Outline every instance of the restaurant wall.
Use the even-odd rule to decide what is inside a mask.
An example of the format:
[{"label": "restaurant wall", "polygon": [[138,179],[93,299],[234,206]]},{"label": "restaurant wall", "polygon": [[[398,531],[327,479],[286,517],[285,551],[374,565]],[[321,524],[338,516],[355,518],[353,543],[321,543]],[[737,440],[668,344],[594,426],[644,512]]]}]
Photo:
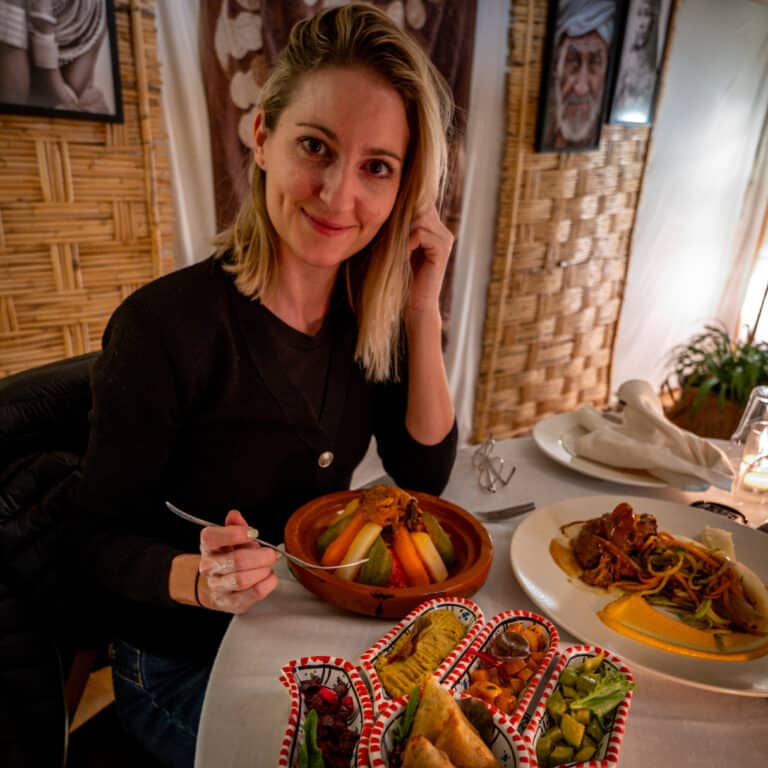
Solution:
[{"label": "restaurant wall", "polygon": [[[612,389],[628,378],[645,378],[657,386],[665,377],[670,349],[702,330],[705,324],[719,319],[732,332],[737,330],[746,276],[732,272],[739,262],[738,241],[740,218],[760,136],[768,110],[768,5],[748,0],[682,0],[679,8],[635,227],[625,295],[614,352]],[[723,300],[730,279],[742,289],[730,292],[730,307]],[[749,253],[741,260],[748,269],[753,253]],[[760,210],[754,227],[759,228],[763,216]]]},{"label": "restaurant wall", "polygon": [[161,79],[156,53],[154,0],[116,0],[115,5],[124,123],[106,123],[56,118],[0,115],[0,377],[46,362],[99,349],[102,330],[115,307],[136,288],[173,268],[173,212],[169,180],[167,143],[160,98]]},{"label": "restaurant wall", "polygon": [[544,415],[569,410],[583,403],[604,404],[608,398],[611,355],[627,269],[630,238],[636,211],[650,133],[649,127],[604,126],[599,149],[590,152],[536,153],[534,145],[547,15],[547,0],[514,0],[510,9],[508,69],[506,84],[506,122],[494,245],[482,343],[482,352],[474,408],[473,441],[525,432]]}]

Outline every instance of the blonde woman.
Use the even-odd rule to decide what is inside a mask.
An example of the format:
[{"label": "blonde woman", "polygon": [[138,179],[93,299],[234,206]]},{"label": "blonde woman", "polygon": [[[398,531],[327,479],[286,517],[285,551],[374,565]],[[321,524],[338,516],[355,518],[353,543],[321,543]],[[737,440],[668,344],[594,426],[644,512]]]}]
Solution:
[{"label": "blonde woman", "polygon": [[[455,459],[456,426],[442,359],[439,295],[453,239],[436,212],[446,165],[446,137],[452,105],[444,83],[419,47],[374,6],[355,4],[322,12],[297,26],[264,89],[262,109],[255,121],[252,194],[231,228],[218,236],[213,258],[148,284],[126,300],[111,319],[93,376],[92,432],[80,490],[94,561],[116,609],[114,675],[118,712],[125,725],[161,762],[191,766],[198,719],[210,665],[231,614],[242,613],[275,590],[274,553],[249,539],[249,525],[277,544],[289,514],[307,500],[347,487],[373,436],[386,469],[402,487],[440,493]],[[165,511],[164,499],[222,524],[199,532]]]}]

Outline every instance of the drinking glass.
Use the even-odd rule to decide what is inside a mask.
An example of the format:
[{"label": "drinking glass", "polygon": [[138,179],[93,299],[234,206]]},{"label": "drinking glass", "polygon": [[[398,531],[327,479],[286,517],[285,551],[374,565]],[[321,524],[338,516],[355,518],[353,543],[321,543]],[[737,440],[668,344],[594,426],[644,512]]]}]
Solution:
[{"label": "drinking glass", "polygon": [[744,438],[744,445],[734,485],[734,493],[735,499],[750,525],[757,526],[768,520],[768,419],[751,422]]},{"label": "drinking glass", "polygon": [[755,422],[768,421],[768,386],[762,385],[756,387],[752,390],[740,421],[730,440],[741,445],[745,443],[751,425]]}]

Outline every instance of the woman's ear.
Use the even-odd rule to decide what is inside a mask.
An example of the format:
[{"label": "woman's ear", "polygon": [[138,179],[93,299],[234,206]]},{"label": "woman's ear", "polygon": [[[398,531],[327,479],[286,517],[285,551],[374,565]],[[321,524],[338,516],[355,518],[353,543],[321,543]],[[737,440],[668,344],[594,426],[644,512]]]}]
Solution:
[{"label": "woman's ear", "polygon": [[266,127],[264,123],[264,113],[260,110],[255,117],[253,127],[253,144],[254,158],[256,163],[262,170],[266,170],[266,158],[264,148],[268,135]]}]

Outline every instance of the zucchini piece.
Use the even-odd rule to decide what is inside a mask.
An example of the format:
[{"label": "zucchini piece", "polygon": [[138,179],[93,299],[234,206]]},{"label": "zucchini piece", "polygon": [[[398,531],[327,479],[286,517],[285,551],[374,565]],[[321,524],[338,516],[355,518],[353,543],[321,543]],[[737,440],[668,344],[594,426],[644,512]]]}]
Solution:
[{"label": "zucchini piece", "polygon": [[604,652],[597,655],[585,659],[583,663],[583,671],[586,673],[595,673],[602,663],[604,659]]},{"label": "zucchini piece", "polygon": [[567,704],[559,688],[556,688],[550,697],[546,705],[546,709],[550,714],[558,723],[567,710]]},{"label": "zucchini piece", "polygon": [[566,713],[561,717],[560,725],[565,741],[572,746],[576,748],[580,748],[583,740],[585,729],[585,725],[576,720],[572,715]]},{"label": "zucchini piece", "polygon": [[321,557],[330,543],[338,537],[348,524],[352,516],[359,506],[359,498],[354,498],[347,503],[342,512],[320,535],[316,542],[316,546]]},{"label": "zucchini piece", "polygon": [[573,761],[574,751],[573,747],[568,746],[564,744],[559,744],[554,747],[549,757],[549,766],[559,766]]},{"label": "zucchini piece", "polygon": [[452,568],[455,563],[455,550],[450,538],[438,521],[432,514],[426,511],[422,511],[422,519],[429,535],[432,541],[447,569]]},{"label": "zucchini piece", "polygon": [[368,553],[368,561],[362,565],[360,571],[358,579],[360,583],[377,586],[385,586],[389,581],[392,572],[393,564],[392,557],[383,539],[380,534],[375,540],[371,548]]}]

